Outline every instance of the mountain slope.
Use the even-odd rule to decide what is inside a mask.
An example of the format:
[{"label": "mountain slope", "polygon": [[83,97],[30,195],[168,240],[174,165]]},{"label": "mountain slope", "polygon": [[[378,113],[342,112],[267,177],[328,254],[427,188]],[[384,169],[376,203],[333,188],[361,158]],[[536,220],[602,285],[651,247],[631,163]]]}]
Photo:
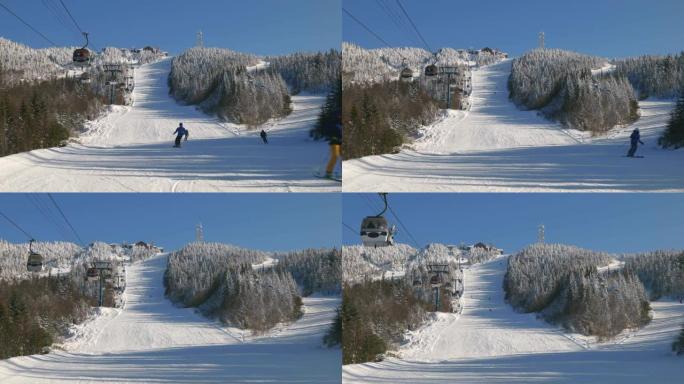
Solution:
[{"label": "mountain slope", "polygon": [[[248,132],[235,124],[223,124],[189,106],[181,106],[168,96],[167,79],[170,60],[142,66],[136,73],[136,87],[133,93],[134,105],[130,107],[115,107],[111,113],[93,124],[81,137],[80,142],[61,148],[42,149],[0,158],[0,191],[37,192],[41,191],[62,192],[74,191],[83,192],[253,191],[338,191],[340,184],[312,177],[313,169],[322,167],[327,158],[328,147],[325,142],[314,142],[308,139],[308,132],[315,122],[326,97],[322,95],[300,95],[292,97],[294,112],[282,120],[268,123],[264,128],[270,133],[268,146],[262,143],[257,132]],[[172,147],[173,133],[180,121],[190,132],[190,140],[179,149]]]},{"label": "mountain slope", "polygon": [[428,324],[409,335],[409,342],[398,351],[401,358],[391,358],[379,363],[369,363],[345,366],[343,370],[344,383],[521,383],[538,382],[561,383],[621,383],[674,382],[681,372],[681,361],[668,351],[684,317],[684,305],[671,301],[653,302],[654,318],[649,325],[635,332],[626,332],[614,341],[606,344],[587,344],[574,335],[566,333],[536,318],[534,314],[515,313],[503,300],[502,280],[506,269],[506,257],[501,257],[465,270],[464,281],[464,306],[462,314],[438,314]]},{"label": "mountain slope", "polygon": [[[684,151],[664,151],[657,147],[657,140],[664,129],[673,105],[672,101],[648,100],[640,102],[642,117],[632,125],[612,130],[604,137],[594,139],[579,131],[565,129],[559,124],[548,121],[538,116],[536,111],[520,111],[508,99],[507,81],[511,63],[507,60],[473,72],[472,107],[470,111],[450,111],[448,116],[434,124],[422,129],[423,136],[416,140],[413,145],[397,154],[371,156],[343,162],[344,191],[352,192],[365,191],[507,191],[523,192],[655,191],[684,191],[684,180],[678,165],[684,161]],[[634,127],[640,128],[644,145],[638,152],[645,159],[630,159],[624,157],[629,147],[629,134]]]},{"label": "mountain slope", "polygon": [[[175,307],[165,298],[162,281],[167,261],[167,255],[161,255],[128,267],[127,303],[123,309],[104,309],[100,316],[78,328],[77,335],[63,345],[65,350],[43,355],[26,356],[0,361],[0,383],[56,383],[77,381],[82,383],[189,382],[244,382],[265,381],[337,383],[340,376],[340,350],[321,347],[321,339],[332,321],[340,299],[333,297],[310,297],[304,299],[304,317],[293,324],[279,328],[262,337],[251,337],[233,328],[223,328],[188,309]],[[302,361],[307,361],[306,369],[302,368]]]}]

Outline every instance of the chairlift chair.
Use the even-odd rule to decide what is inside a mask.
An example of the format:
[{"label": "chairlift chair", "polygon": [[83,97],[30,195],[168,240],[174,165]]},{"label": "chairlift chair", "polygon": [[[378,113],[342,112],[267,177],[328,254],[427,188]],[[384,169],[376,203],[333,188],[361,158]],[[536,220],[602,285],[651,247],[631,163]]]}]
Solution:
[{"label": "chairlift chair", "polygon": [[429,64],[425,69],[425,76],[429,77],[433,77],[438,75],[438,67],[434,64]]},{"label": "chairlift chair", "polygon": [[420,287],[422,285],[422,281],[420,279],[416,278],[413,281],[413,286],[416,287]]},{"label": "chairlift chair", "polygon": [[441,286],[441,276],[438,274],[436,274],[432,276],[430,280],[430,285],[434,288]]},{"label": "chairlift chair", "polygon": [[88,72],[84,72],[80,77],[80,82],[83,83],[91,83],[91,77],[89,73]]}]

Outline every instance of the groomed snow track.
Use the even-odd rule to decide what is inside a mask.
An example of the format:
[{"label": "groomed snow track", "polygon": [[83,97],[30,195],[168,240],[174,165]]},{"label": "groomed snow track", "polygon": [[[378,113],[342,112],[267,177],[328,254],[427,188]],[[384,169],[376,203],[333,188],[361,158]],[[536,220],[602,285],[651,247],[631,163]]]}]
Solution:
[{"label": "groomed snow track", "polygon": [[[582,132],[566,129],[537,115],[537,111],[521,111],[508,99],[507,80],[510,73],[511,60],[505,61],[473,71],[472,108],[468,111],[449,111],[448,115],[432,125],[422,129],[422,135],[408,148],[397,154],[380,155],[345,161],[343,165],[344,192],[607,192],[655,191],[662,192],[684,191],[684,174],[681,169],[684,158],[684,151],[662,150],[657,145],[657,140],[663,131],[674,105],[672,101],[645,100],[640,102],[641,118],[631,126],[614,129],[603,138],[592,138]],[[639,148],[638,154],[645,155],[643,159],[625,158],[629,145],[629,135],[634,127],[639,127],[646,145]]]},{"label": "groomed snow track", "polygon": [[401,358],[389,358],[382,362],[348,365],[343,368],[343,380],[344,384],[375,383],[548,383],[635,384],[676,382],[683,372],[681,359],[672,355],[670,347],[684,320],[684,305],[674,301],[653,302],[654,318],[650,324],[637,331],[618,336],[614,342],[602,344],[584,344],[580,339],[536,318],[534,314],[518,314],[504,302],[502,284],[506,268],[506,257],[501,257],[486,263],[477,265],[465,271],[464,307],[462,315],[439,313],[423,327],[409,335],[409,342],[398,350]]},{"label": "groomed snow track", "polygon": [[[67,147],[36,150],[0,158],[0,192],[258,192],[278,192],[295,191],[332,192],[340,190],[339,183],[313,177],[314,170],[324,166],[328,155],[328,145],[323,141],[317,142],[309,139],[309,131],[315,123],[326,95],[293,95],[293,112],[283,119],[267,123],[263,128],[269,132],[269,145],[262,144],[257,131],[249,131],[243,126],[222,123],[190,106],[177,104],[168,94],[167,78],[170,70],[170,59],[155,63],[144,65],[135,71],[136,87],[133,93],[133,106],[114,106],[108,114],[91,125],[78,139],[78,143],[70,143]],[[190,140],[179,149],[173,148],[173,133],[180,121],[190,132]]]},{"label": "groomed snow track", "polygon": [[276,382],[291,383],[339,383],[341,374],[341,353],[339,348],[327,348],[321,345],[323,336],[333,320],[340,297],[304,297],[304,317],[295,323],[281,327],[266,335],[259,337],[244,336],[239,330],[221,327],[215,322],[207,320],[190,309],[174,307],[164,296],[163,277],[167,261],[167,255],[159,255],[142,263],[134,264],[128,268],[127,302],[124,309],[104,309],[100,315],[78,327],[76,336],[65,343],[62,350],[54,350],[49,354],[18,357],[0,361],[0,382],[4,384],[30,383],[232,383]]}]

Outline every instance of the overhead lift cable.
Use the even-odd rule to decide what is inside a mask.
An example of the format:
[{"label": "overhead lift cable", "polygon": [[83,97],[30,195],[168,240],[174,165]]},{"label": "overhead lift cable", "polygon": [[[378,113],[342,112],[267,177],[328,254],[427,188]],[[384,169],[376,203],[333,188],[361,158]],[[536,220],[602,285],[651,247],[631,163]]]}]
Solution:
[{"label": "overhead lift cable", "polygon": [[401,9],[404,14],[409,21],[414,30],[417,34],[428,50],[428,52],[433,52],[430,46],[424,38],[418,29],[413,21],[410,17],[401,3],[400,0],[396,0],[396,2]]},{"label": "overhead lift cable", "polygon": [[343,225],[356,236],[358,235],[357,231],[352,228],[352,227],[347,224],[343,222]]},{"label": "overhead lift cable", "polygon": [[60,13],[61,7],[52,1],[48,0],[42,0],[43,5],[55,18],[64,29],[69,32],[75,34],[75,36],[79,35],[77,31],[75,31],[71,23],[61,11]]},{"label": "overhead lift cable", "polygon": [[4,8],[4,9],[28,27],[33,31],[39,35],[53,46],[57,46],[57,44],[55,43],[23,19],[7,7],[7,6],[2,3],[0,3],[0,7]]},{"label": "overhead lift cable", "polygon": [[25,196],[27,200],[31,203],[44,218],[53,224],[59,233],[62,238],[66,239],[70,237],[70,232],[68,227],[62,221],[54,212],[54,209],[51,209],[50,205],[39,198],[41,195],[26,193]]},{"label": "overhead lift cable", "polygon": [[64,220],[68,225],[71,229],[75,236],[83,247],[85,247],[85,244],[73,226],[55,200],[49,192],[48,196],[61,215]]},{"label": "overhead lift cable", "polygon": [[63,0],[59,0],[59,1],[71,20],[76,27],[80,33],[80,35],[86,36],[86,38],[89,43],[93,48],[96,52],[98,50],[96,45],[89,41],[87,37],[88,34],[82,30],[82,29],[73,16],[73,15],[66,5]]},{"label": "overhead lift cable", "polygon": [[397,215],[390,205],[388,205],[388,209],[392,214],[400,225],[410,238],[416,247],[416,248],[420,249],[420,246],[418,242],[412,234],[408,229],[403,223]]},{"label": "overhead lift cable", "polygon": [[367,26],[348,11],[344,8],[342,8],[343,12],[345,13],[357,23],[361,26],[372,35],[381,42],[386,45],[386,46],[391,48],[391,45],[387,42],[381,37]]},{"label": "overhead lift cable", "polygon": [[59,0],[61,4],[69,16],[72,21],[79,31],[79,32],[84,33],[84,32],[76,21],[72,14],[63,1],[64,0]]},{"label": "overhead lift cable", "polygon": [[384,39],[357,18],[347,10],[344,8],[342,8],[343,12],[348,15],[348,16],[372,35],[386,46],[391,49],[395,50],[400,57],[405,60],[406,58],[402,55],[400,51],[393,47]]},{"label": "overhead lift cable", "polygon": [[[397,31],[401,33],[406,33],[413,40],[415,40],[415,37],[411,30],[408,29],[403,19],[391,6],[388,2],[388,0],[374,0],[382,12],[384,12],[396,27]],[[420,42],[417,43],[420,45]]]},{"label": "overhead lift cable", "polygon": [[28,238],[32,240],[34,237],[15,222],[1,211],[0,212],[0,216],[1,216],[21,232]]}]

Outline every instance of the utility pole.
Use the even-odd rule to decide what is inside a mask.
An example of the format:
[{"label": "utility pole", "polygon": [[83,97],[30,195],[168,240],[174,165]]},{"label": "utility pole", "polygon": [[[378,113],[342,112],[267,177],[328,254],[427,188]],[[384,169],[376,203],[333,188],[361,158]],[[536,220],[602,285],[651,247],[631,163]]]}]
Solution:
[{"label": "utility pole", "polygon": [[196,47],[204,47],[203,34],[203,33],[201,30],[197,32],[196,37]]},{"label": "utility pole", "polygon": [[455,66],[439,66],[439,74],[442,78],[446,77],[446,109],[451,109],[451,82],[452,76],[457,77],[459,74],[459,67]]},{"label": "utility pole", "polygon": [[105,72],[109,73],[109,79],[106,83],[110,88],[110,104],[114,104],[115,96],[115,87],[119,85],[118,79],[118,75],[122,72],[121,65],[117,64],[104,64],[103,67]]},{"label": "utility pole", "polygon": [[203,227],[201,223],[199,223],[196,227],[196,242],[204,242],[203,229]]},{"label": "utility pole", "polygon": [[545,227],[542,223],[538,228],[538,243],[543,244],[545,243]]},{"label": "utility pole", "polygon": [[97,269],[99,273],[99,297],[98,304],[101,308],[103,306],[104,292],[104,282],[107,277],[111,275],[112,263],[108,261],[95,261],[93,264],[93,268]]},{"label": "utility pole", "polygon": [[538,36],[539,42],[539,47],[540,49],[544,49],[545,47],[545,35],[543,31],[541,31]]},{"label": "utility pole", "polygon": [[430,283],[433,289],[434,303],[435,312],[439,309],[440,305],[440,293],[439,291],[442,285],[443,281],[442,274],[448,274],[449,264],[428,264],[427,266],[428,272],[432,274],[431,278]]}]

